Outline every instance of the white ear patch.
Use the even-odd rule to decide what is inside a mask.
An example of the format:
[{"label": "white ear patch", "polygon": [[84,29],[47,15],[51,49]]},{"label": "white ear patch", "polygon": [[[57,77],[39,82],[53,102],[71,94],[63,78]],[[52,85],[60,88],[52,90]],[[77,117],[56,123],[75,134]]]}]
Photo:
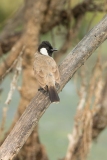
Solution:
[{"label": "white ear patch", "polygon": [[48,56],[48,52],[47,52],[46,48],[41,48],[40,51],[41,54],[46,55]]}]

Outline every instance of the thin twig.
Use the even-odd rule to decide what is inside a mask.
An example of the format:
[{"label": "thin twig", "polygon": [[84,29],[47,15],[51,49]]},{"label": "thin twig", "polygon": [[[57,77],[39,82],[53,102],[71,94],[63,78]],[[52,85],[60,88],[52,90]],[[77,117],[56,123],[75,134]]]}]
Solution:
[{"label": "thin twig", "polygon": [[3,81],[4,77],[10,72],[15,65],[19,59],[23,54],[25,49],[25,46],[23,46],[22,50],[18,56],[17,60],[16,58],[15,60],[12,64],[8,70],[6,70],[6,71],[3,75],[0,80]]},{"label": "thin twig", "polygon": [[9,92],[6,100],[5,103],[6,106],[4,107],[3,108],[2,120],[0,128],[0,137],[1,137],[0,141],[1,141],[5,127],[5,125],[7,114],[8,106],[12,99],[13,94],[17,84],[18,78],[21,72],[22,68],[22,57],[21,57],[23,53],[24,49],[23,51],[24,48],[23,48],[19,56],[15,62],[14,64],[14,66],[16,62],[17,63],[16,66],[14,75],[12,81],[10,85],[10,91]]}]

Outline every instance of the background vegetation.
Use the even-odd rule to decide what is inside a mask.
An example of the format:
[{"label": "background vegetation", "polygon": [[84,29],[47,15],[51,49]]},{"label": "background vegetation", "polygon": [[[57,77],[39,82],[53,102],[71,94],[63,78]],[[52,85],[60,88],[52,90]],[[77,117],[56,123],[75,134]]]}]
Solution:
[{"label": "background vegetation", "polygon": [[[101,0],[70,0],[66,1],[53,2],[50,0],[46,2],[31,0],[31,2],[19,0],[18,1],[10,0],[1,0],[0,5],[0,49],[0,61],[1,65],[0,70],[1,85],[0,90],[0,118],[1,122],[0,137],[1,144],[3,140],[13,127],[17,120],[23,112],[25,108],[37,91],[36,85],[32,75],[33,70],[32,65],[33,54],[34,54],[40,41],[47,40],[51,42],[53,46],[59,49],[59,53],[54,55],[55,60],[59,64],[76,44],[84,37],[86,33],[102,19],[106,13],[107,9],[107,3],[105,0],[99,1]],[[59,93],[61,101],[58,105],[52,104],[41,119],[39,125],[32,134],[28,141],[19,153],[16,159],[26,159],[31,160],[35,159],[40,160],[45,160],[49,159],[54,160],[60,158],[66,157],[67,153],[67,148],[69,141],[67,135],[72,133],[75,122],[77,109],[81,101],[83,94],[86,93],[84,108],[88,105],[93,113],[95,108],[99,109],[106,100],[101,97],[104,97],[106,82],[106,62],[107,58],[106,51],[107,45],[105,41],[97,50],[84,65],[75,75],[65,87],[61,93]],[[89,142],[87,152],[86,150],[82,156],[79,150],[79,156],[77,155],[72,158],[78,160],[78,158],[92,160],[96,159],[107,158],[107,151],[106,153],[107,145],[107,133],[105,128],[107,123],[107,115],[104,115],[103,112],[107,113],[106,108],[104,111],[100,112],[105,118],[104,123],[99,115],[98,119],[100,120],[95,122],[101,124],[96,135],[96,133],[90,138],[94,137],[94,144],[91,139]],[[15,73],[16,63],[11,69],[8,74],[6,72],[12,65],[15,60],[17,60],[20,53],[25,44],[25,49],[23,58],[22,71],[18,76],[18,81],[15,85],[16,89],[10,100],[9,104],[4,104],[7,99],[13,77]],[[96,84],[102,82],[100,90]],[[39,17],[35,11],[40,9]],[[100,136],[99,133],[104,129],[105,129]],[[91,144],[92,144],[91,151],[89,152]],[[95,89],[91,89],[93,85]],[[83,86],[85,90],[81,90]],[[106,102],[104,108],[107,104]]]}]

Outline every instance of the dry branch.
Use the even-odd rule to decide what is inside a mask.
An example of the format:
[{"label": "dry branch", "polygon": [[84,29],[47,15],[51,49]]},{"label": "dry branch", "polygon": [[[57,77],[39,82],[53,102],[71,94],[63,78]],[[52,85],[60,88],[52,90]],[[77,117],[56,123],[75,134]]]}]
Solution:
[{"label": "dry branch", "polygon": [[[94,132],[95,134],[95,128],[93,128],[94,115],[95,116],[96,114],[97,116],[100,111],[101,107],[102,91],[104,86],[103,84],[104,80],[103,73],[100,61],[98,59],[96,64],[91,75],[92,75],[88,83],[88,85],[85,84],[87,84],[86,75],[84,77],[84,68],[82,68],[82,72],[81,76],[82,80],[82,83],[79,94],[80,98],[80,101],[78,106],[77,111],[75,118],[74,126],[72,134],[70,134],[69,139],[69,145],[67,151],[67,153],[64,160],[76,160],[80,159],[81,160],[85,160],[88,155],[92,141],[93,135]],[[97,127],[99,123],[95,123],[96,128]],[[94,100],[93,102],[93,98],[94,96]],[[96,131],[98,134],[97,130]],[[96,82],[97,80],[97,84]]]},{"label": "dry branch", "polygon": [[4,54],[11,50],[11,49],[16,42],[18,41],[21,36],[21,32],[16,32],[10,35],[6,35],[6,37],[1,40],[0,39],[1,52],[0,50],[0,55],[1,57],[3,53]]},{"label": "dry branch", "polygon": [[[10,90],[8,94],[8,96],[5,102],[6,105],[9,105],[10,101],[11,102],[14,91],[16,88],[17,82],[20,74],[22,70],[22,60],[21,54],[19,58],[18,56],[18,60],[16,61],[18,61],[16,66],[14,75],[12,81],[10,85]],[[24,52],[20,53],[22,54]]]},{"label": "dry branch", "polygon": [[59,60],[60,62],[60,57],[61,57],[66,54],[66,53],[68,49],[71,45],[71,43],[73,40],[74,38],[75,40],[75,36],[76,37],[78,33],[77,30],[79,30],[80,26],[81,26],[82,16],[81,17],[81,18],[76,20],[76,21],[73,27],[71,28],[73,29],[69,28],[68,29],[65,40],[62,46],[59,51],[59,52],[54,55],[54,58],[58,65]]},{"label": "dry branch", "polygon": [[17,60],[17,58],[19,55],[22,49],[23,45],[22,41],[23,43],[23,41],[21,38],[20,41],[17,42],[13,47],[10,54],[8,55],[7,59],[3,62],[2,63],[0,67],[0,80],[1,80],[5,77],[6,73],[7,72],[9,71],[7,70],[11,68],[12,70],[11,66],[13,66],[15,62],[14,62],[16,58]]},{"label": "dry branch", "polygon": [[0,128],[0,138],[1,136],[0,143],[2,141],[2,137],[4,136],[2,136],[4,132],[5,128],[5,126],[4,128],[6,120],[7,114],[8,106],[12,99],[13,94],[15,89],[16,89],[18,79],[22,69],[22,57],[21,57],[23,53],[23,51],[25,47],[23,47],[23,49],[20,54],[18,58],[19,59],[16,59],[17,64],[16,65],[15,71],[12,81],[10,85],[10,90],[7,97],[5,102],[5,106],[3,108],[2,120]]},{"label": "dry branch", "polygon": [[16,28],[18,26],[24,21],[24,15],[23,17],[25,8],[22,4],[22,6],[20,6],[14,16],[6,22],[5,26],[3,30],[0,35],[0,41],[4,40],[2,39],[6,39],[9,37],[7,36],[12,36],[13,34],[13,32]]},{"label": "dry branch", "polygon": [[[93,121],[93,129],[92,138],[95,139],[96,139],[101,132],[107,127],[107,78],[106,76],[105,83],[103,82],[104,84],[103,85],[102,94],[100,98],[100,102],[98,104],[97,110],[98,110],[95,114],[94,112]],[[102,83],[101,81],[100,83]],[[101,87],[100,85],[99,87]],[[99,106],[100,104],[100,108]]]},{"label": "dry branch", "polygon": [[[64,6],[65,0],[61,1],[53,0],[55,1],[51,1],[48,7],[48,9],[46,13],[45,17],[43,20],[43,26],[41,29],[41,33],[45,33],[52,29],[60,24],[64,24],[69,23],[70,18],[73,17],[74,17],[76,21],[78,19],[86,13],[88,12],[86,11],[93,12],[97,11],[100,12],[106,12],[106,10],[104,10],[102,6],[104,5],[102,1],[102,5],[96,5],[92,0],[84,1],[75,6],[72,10],[71,8],[69,12],[67,9],[66,11]],[[25,3],[25,6],[20,9],[11,20],[10,19],[6,26],[3,30],[0,35],[0,44],[2,47],[3,54],[11,50],[11,49],[16,42],[23,33],[23,31],[15,32],[15,26],[16,28],[19,24],[19,22],[23,24],[25,23],[24,15],[25,17],[29,17],[30,20],[30,16],[28,15],[26,16],[25,13],[28,8],[29,10],[29,5]],[[29,1],[31,7],[32,5],[32,4],[34,0]],[[51,20],[54,19],[53,21]],[[55,12],[52,12],[53,11]]]},{"label": "dry branch", "polygon": [[79,93],[80,99],[79,103],[77,107],[77,112],[75,118],[74,126],[73,129],[72,134],[69,134],[68,136],[69,142],[67,152],[65,157],[64,160],[71,160],[79,143],[83,133],[84,124],[82,119],[85,114],[83,114],[84,110],[84,108],[86,101],[86,97],[87,93],[86,88],[86,78],[85,80],[84,76],[82,76],[83,79],[81,87]]},{"label": "dry branch", "polygon": [[[47,94],[40,93],[38,92],[26,109],[25,111],[17,123],[0,148],[0,160],[5,160],[12,159],[19,151],[37,124],[39,120],[42,115],[46,110],[50,103],[49,98]],[[59,92],[62,90],[66,83],[70,80],[73,75],[81,65],[83,65],[95,49],[97,49],[100,44],[107,38],[107,15],[103,20],[88,33],[83,39],[72,51],[66,58],[59,67],[61,77],[61,81],[60,88],[58,91]]]}]

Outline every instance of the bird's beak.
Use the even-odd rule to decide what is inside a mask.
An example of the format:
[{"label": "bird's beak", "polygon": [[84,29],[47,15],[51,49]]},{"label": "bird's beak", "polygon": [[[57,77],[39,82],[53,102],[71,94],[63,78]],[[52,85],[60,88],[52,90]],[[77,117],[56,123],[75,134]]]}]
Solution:
[{"label": "bird's beak", "polygon": [[58,51],[58,49],[54,48],[50,50],[53,51],[51,52]]}]

